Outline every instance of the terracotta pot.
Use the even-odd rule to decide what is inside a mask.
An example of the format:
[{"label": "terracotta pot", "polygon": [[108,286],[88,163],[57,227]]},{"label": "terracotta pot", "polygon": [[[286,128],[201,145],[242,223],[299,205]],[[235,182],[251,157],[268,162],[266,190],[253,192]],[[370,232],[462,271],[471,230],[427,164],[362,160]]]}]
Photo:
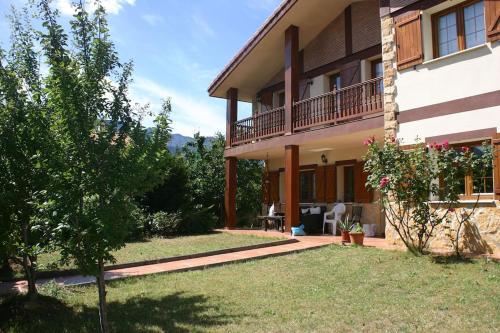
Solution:
[{"label": "terracotta pot", "polygon": [[352,244],[353,243],[359,245],[363,245],[364,235],[364,233],[349,233],[350,239]]},{"label": "terracotta pot", "polygon": [[344,243],[348,243],[352,242],[350,240],[349,231],[345,230],[341,230],[341,241]]}]

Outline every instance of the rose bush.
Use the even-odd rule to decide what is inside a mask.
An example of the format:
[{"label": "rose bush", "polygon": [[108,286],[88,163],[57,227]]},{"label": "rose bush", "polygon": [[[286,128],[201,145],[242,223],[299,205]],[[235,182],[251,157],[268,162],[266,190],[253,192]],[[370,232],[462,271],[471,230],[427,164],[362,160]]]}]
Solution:
[{"label": "rose bush", "polygon": [[491,167],[493,159],[493,154],[491,145],[485,142],[482,147],[482,154],[475,154],[469,147],[453,148],[447,141],[440,143],[433,143],[427,146],[419,141],[409,148],[403,149],[398,140],[392,138],[384,143],[378,142],[372,136],[363,142],[369,148],[365,157],[365,171],[369,174],[366,185],[379,192],[384,209],[386,223],[390,224],[410,251],[414,253],[424,253],[436,227],[442,224],[446,224],[450,227],[452,216],[457,222],[457,226],[449,236],[458,255],[458,241],[463,224],[469,221],[477,205],[480,196],[476,196],[476,203],[472,209],[465,210],[459,207],[460,194],[463,193],[463,180],[468,173],[482,178]]}]

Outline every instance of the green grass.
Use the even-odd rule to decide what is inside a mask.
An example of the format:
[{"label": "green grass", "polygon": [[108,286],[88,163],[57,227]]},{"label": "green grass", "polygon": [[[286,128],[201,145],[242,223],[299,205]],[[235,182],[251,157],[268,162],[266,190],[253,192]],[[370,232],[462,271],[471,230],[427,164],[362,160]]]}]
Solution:
[{"label": "green grass", "polygon": [[[495,332],[500,326],[500,264],[482,260],[461,262],[433,260],[429,257],[414,257],[409,254],[368,248],[333,246],[291,255],[189,272],[147,276],[108,283],[109,318],[113,332],[340,332],[344,331],[425,332]],[[49,286],[42,291],[47,295],[39,305],[25,305],[20,298],[7,299],[0,308],[0,328],[7,332],[96,332],[98,328],[97,295],[95,286],[61,289]]]},{"label": "green grass", "polygon": [[[125,263],[157,259],[174,256],[185,255],[217,250],[236,247],[266,243],[282,239],[278,238],[261,237],[249,235],[238,235],[220,232],[206,235],[188,236],[169,238],[152,238],[144,241],[127,243],[126,246],[114,253],[117,263]],[[58,252],[41,254],[38,259],[39,270],[42,271],[52,269],[65,269],[76,268],[71,264],[62,266],[58,263],[60,256]],[[17,266],[15,269],[15,273],[18,277],[22,276],[21,267]]]}]

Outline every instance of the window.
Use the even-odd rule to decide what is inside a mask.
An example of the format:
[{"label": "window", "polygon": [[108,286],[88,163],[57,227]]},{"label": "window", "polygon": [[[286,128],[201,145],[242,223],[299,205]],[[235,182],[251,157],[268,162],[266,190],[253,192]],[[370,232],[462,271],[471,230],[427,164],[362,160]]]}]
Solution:
[{"label": "window", "polygon": [[371,77],[372,79],[376,78],[384,76],[383,75],[383,67],[381,58],[376,60],[373,60],[371,63]]},{"label": "window", "polygon": [[330,91],[337,90],[342,88],[341,82],[341,78],[340,73],[335,74],[330,76]]},{"label": "window", "polygon": [[[491,194],[494,192],[493,173],[493,167],[490,165],[486,171],[485,175],[466,174],[462,175],[462,179],[460,183],[461,191],[460,199],[464,200],[477,198],[477,195]],[[456,149],[460,149],[464,146],[469,147],[474,154],[481,155],[484,153],[482,145],[482,142],[477,142],[475,143],[454,145]],[[440,178],[440,183],[442,187],[443,178]]]},{"label": "window", "polygon": [[307,203],[311,203],[315,201],[315,170],[309,170],[307,171],[300,171],[300,202]]},{"label": "window", "polygon": [[350,165],[352,166],[345,166],[344,169],[344,201],[347,202],[354,202],[355,198],[354,189],[355,188],[354,181],[354,166]]},{"label": "window", "polygon": [[440,57],[485,43],[485,31],[484,4],[482,0],[480,1],[467,1],[464,3],[447,9],[432,15],[434,40],[434,57]]},{"label": "window", "polygon": [[278,107],[283,107],[285,104],[285,92],[280,92],[278,95]]}]

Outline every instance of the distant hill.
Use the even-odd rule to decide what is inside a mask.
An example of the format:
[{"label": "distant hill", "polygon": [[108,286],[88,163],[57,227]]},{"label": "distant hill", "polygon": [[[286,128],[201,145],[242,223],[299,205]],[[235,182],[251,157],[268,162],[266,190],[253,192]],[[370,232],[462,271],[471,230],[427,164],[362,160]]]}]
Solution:
[{"label": "distant hill", "polygon": [[180,134],[172,134],[171,140],[169,141],[168,146],[169,151],[173,153],[180,149],[186,144],[193,141],[193,137],[184,136]]},{"label": "distant hill", "polygon": [[[186,136],[179,134],[175,133],[171,135],[171,139],[167,145],[168,148],[171,153],[174,153],[179,150],[186,144],[193,141],[195,139],[192,137]],[[214,138],[212,137],[206,137],[205,145],[210,146]],[[151,135],[153,129],[151,128],[147,128],[146,130],[148,135]]]}]

